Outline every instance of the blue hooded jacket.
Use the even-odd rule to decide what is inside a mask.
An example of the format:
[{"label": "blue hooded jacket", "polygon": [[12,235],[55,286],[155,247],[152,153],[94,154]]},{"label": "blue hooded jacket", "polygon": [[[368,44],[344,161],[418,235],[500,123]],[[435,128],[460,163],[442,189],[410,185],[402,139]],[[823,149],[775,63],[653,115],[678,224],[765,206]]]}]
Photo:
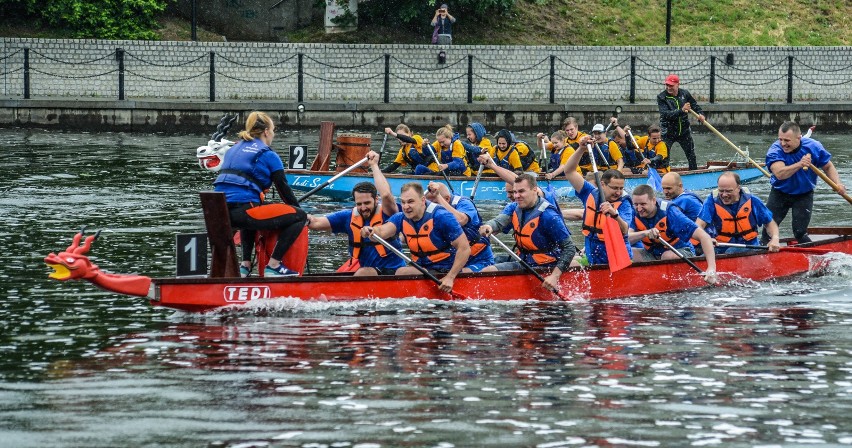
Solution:
[{"label": "blue hooded jacket", "polygon": [[474,170],[478,170],[480,165],[476,159],[480,154],[481,148],[477,145],[480,143],[487,132],[484,126],[478,122],[472,122],[469,126],[473,131],[477,140],[472,143],[466,138],[460,139],[466,151],[466,156],[468,160],[468,165]]}]

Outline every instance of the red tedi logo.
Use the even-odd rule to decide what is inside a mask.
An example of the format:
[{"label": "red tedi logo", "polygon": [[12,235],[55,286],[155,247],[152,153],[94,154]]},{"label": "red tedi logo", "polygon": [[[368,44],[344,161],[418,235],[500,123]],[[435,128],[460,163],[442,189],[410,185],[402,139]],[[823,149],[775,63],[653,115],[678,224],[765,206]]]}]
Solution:
[{"label": "red tedi logo", "polygon": [[271,297],[270,289],[266,286],[231,286],[223,288],[223,294],[225,302],[245,302],[258,299]]}]

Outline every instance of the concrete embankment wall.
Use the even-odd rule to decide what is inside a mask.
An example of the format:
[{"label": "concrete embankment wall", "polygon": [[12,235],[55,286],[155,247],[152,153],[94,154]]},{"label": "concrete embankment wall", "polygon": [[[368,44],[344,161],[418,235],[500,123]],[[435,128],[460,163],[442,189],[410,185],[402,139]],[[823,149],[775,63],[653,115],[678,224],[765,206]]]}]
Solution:
[{"label": "concrete embankment wall", "polygon": [[[240,114],[240,123],[250,110],[268,111],[280,128],[318,127],[321,121],[333,121],[342,129],[359,129],[382,128],[404,122],[420,133],[430,133],[447,123],[462,126],[474,121],[482,122],[488,129],[503,128],[549,132],[559,128],[564,117],[576,116],[582,129],[590,128],[595,123],[606,123],[616,104],[606,103],[562,105],[490,103],[423,103],[400,105],[368,103],[308,103],[305,113],[298,113],[296,102],[251,101],[240,102],[105,101],[52,100],[0,100],[0,126],[12,126],[100,131],[211,133],[224,114]],[[722,105],[706,105],[711,123],[720,130],[775,131],[784,120],[794,120],[805,126],[816,124],[823,131],[845,131],[852,123],[852,104],[828,103],[791,104],[742,103]],[[624,104],[619,122],[638,128],[660,122],[656,103],[633,104]]]},{"label": "concrete embankment wall", "polygon": [[[584,126],[605,119],[616,105],[624,105],[627,121],[641,126],[657,121],[655,99],[668,72],[679,73],[683,85],[710,111],[714,124],[721,127],[773,127],[786,118],[834,129],[852,124],[852,47],[623,47],[364,45],[164,42],[3,38],[0,52],[3,93],[0,97],[0,126],[36,126],[151,131],[191,131],[200,126],[215,126],[223,112],[271,111],[283,126],[314,126],[326,119],[343,126],[362,127],[391,125],[403,121],[415,126],[435,126],[483,121],[491,126],[547,129],[558,125],[566,115],[576,115]],[[444,51],[445,63],[438,63],[438,51]],[[305,113],[297,112],[298,103],[304,105]]]}]

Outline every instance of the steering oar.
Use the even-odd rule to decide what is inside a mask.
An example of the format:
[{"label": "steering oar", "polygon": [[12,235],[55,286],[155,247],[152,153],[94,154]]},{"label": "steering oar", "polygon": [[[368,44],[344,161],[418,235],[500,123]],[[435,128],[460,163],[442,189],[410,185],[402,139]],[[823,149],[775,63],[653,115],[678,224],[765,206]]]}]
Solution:
[{"label": "steering oar", "polygon": [[[771,177],[770,173],[764,168],[759,165],[759,164],[749,157],[749,155],[742,150],[727,138],[708,122],[708,120],[704,119],[703,124],[720,138],[734,149],[742,156],[748,160],[751,164],[757,168],[767,177]],[[690,108],[690,112],[697,117],[699,117],[698,113],[691,109]]]}]

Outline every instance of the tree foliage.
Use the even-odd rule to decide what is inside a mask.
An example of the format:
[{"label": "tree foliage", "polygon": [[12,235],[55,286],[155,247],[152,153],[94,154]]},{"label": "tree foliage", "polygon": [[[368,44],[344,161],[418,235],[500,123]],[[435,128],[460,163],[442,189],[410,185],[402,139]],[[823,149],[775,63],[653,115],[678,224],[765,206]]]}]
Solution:
[{"label": "tree foliage", "polygon": [[26,19],[33,20],[55,27],[68,29],[75,38],[126,39],[139,39],[148,40],[157,39],[155,15],[165,10],[166,4],[171,0],[0,0],[0,7],[15,10]]},{"label": "tree foliage", "polygon": [[368,0],[363,3],[359,2],[359,20],[366,24],[373,23],[395,23],[403,27],[413,29],[422,27],[430,22],[436,10],[443,3],[447,3],[450,14],[457,18],[464,17],[466,22],[474,23],[488,16],[504,13],[510,10],[514,4],[516,0],[431,0],[425,2],[421,0]]}]

